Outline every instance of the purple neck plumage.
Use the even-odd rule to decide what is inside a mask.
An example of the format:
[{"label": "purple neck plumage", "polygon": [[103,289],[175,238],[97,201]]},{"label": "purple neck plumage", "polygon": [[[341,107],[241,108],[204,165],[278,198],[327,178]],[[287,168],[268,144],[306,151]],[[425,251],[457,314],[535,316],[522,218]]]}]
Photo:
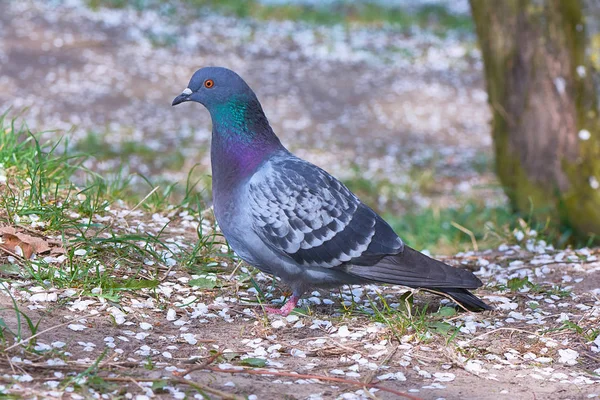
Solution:
[{"label": "purple neck plumage", "polygon": [[285,150],[271,128],[259,102],[256,98],[234,98],[230,102],[214,107],[210,110],[213,123],[211,154],[213,181],[214,185],[217,181],[223,188],[214,187],[215,190],[226,189],[251,176],[262,161],[274,152],[280,150]]}]

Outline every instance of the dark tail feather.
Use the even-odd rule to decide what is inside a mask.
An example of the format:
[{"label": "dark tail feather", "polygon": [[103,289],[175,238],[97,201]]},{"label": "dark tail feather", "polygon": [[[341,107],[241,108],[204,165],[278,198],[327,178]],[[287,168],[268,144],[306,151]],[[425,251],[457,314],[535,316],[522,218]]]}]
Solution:
[{"label": "dark tail feather", "polygon": [[352,265],[347,272],[360,277],[372,280],[416,288],[441,288],[454,289],[458,288],[475,289],[481,286],[482,282],[470,271],[452,267],[440,261],[431,258],[405,245],[403,251],[398,254],[385,256],[373,264],[361,265]]},{"label": "dark tail feather", "polygon": [[446,294],[471,311],[479,311],[492,309],[466,289],[475,289],[481,286],[482,282],[471,272],[466,270],[452,267],[440,261],[435,260],[405,245],[403,251],[396,255],[385,256],[373,265],[352,265],[347,272],[353,275],[369,280],[401,285],[416,288],[428,289],[433,292],[439,292]]},{"label": "dark tail feather", "polygon": [[493,310],[493,308],[485,303],[479,298],[467,290],[465,289],[460,289],[436,288],[431,290],[433,293],[440,292],[452,298],[456,303],[470,311],[477,312],[487,310]]}]

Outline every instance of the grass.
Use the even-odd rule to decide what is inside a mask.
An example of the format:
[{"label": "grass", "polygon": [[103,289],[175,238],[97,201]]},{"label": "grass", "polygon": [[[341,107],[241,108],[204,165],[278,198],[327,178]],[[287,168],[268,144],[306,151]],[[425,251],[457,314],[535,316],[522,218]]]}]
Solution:
[{"label": "grass", "polygon": [[[15,342],[21,341],[24,337],[25,331],[25,327],[28,329],[30,337],[34,335],[38,332],[38,328],[41,320],[38,320],[35,324],[32,320],[26,313],[21,310],[16,300],[5,283],[0,281],[0,291],[5,291],[11,299],[12,307],[8,308],[0,308],[0,311],[8,310],[10,312],[14,312],[15,315],[16,327],[12,328],[4,319],[0,317],[0,348],[8,346],[10,343],[8,342],[9,336],[13,338]],[[35,342],[28,342],[28,346],[31,347],[35,345]]]},{"label": "grass", "polygon": [[[185,156],[176,148],[157,157],[157,151],[146,145],[137,141],[124,141],[118,144],[112,143],[105,135],[90,131],[87,136],[72,146],[71,152],[76,152],[83,155],[90,165],[96,165],[100,163],[114,165],[116,170],[102,175],[86,174],[86,192],[90,192],[93,196],[112,201],[122,200],[128,203],[137,203],[144,199],[140,206],[144,210],[154,212],[165,209],[170,205],[174,204],[178,207],[190,207],[196,210],[202,209],[208,197],[207,192],[196,190],[205,187],[210,187],[209,177],[195,166],[190,169],[185,185],[162,178],[165,174],[179,172],[184,168]],[[144,175],[130,165],[141,165],[150,170],[148,175]]]},{"label": "grass", "polygon": [[379,294],[373,298],[368,295],[368,308],[355,302],[353,297],[351,304],[343,309],[342,318],[351,318],[358,315],[366,316],[373,321],[381,323],[388,327],[393,338],[402,343],[404,336],[412,336],[420,342],[426,343],[441,338],[447,345],[454,340],[459,332],[460,327],[450,321],[457,315],[457,310],[452,307],[441,306],[438,310],[432,310],[428,304],[420,305],[414,304],[414,295],[413,291],[408,291],[398,298],[394,298],[395,307],[390,303],[388,298]]},{"label": "grass", "polygon": [[[444,36],[450,31],[462,33],[473,33],[473,25],[469,15],[457,15],[450,12],[446,7],[438,5],[425,5],[417,7],[411,11],[398,7],[381,5],[375,2],[365,1],[360,2],[341,0],[327,4],[307,4],[295,3],[269,4],[256,0],[241,1],[235,0],[183,0],[179,3],[200,13],[209,11],[240,18],[251,18],[259,20],[287,20],[300,21],[317,25],[355,24],[377,26],[388,25],[408,29],[416,26],[430,31],[437,35]],[[177,14],[177,4],[163,0],[87,0],[88,5],[93,9],[104,7],[118,8],[131,7],[140,10],[151,8],[156,9],[165,14],[170,15]]]},{"label": "grass", "polygon": [[[11,261],[4,260],[0,276],[26,276],[32,283],[46,289],[66,288],[75,289],[83,296],[101,297],[117,303],[122,292],[156,287],[177,258],[184,260],[183,266],[191,270],[218,256],[214,246],[219,240],[213,235],[202,235],[199,230],[196,244],[180,244],[167,240],[168,222],[150,229],[129,229],[127,219],[150,226],[153,221],[135,220],[143,215],[134,213],[137,207],[152,211],[177,213],[183,211],[194,213],[201,211],[202,203],[195,190],[197,182],[189,177],[180,202],[175,205],[172,201],[173,184],[162,190],[152,190],[148,196],[128,197],[136,207],[122,209],[117,198],[125,192],[130,178],[121,176],[115,181],[111,181],[83,167],[86,155],[68,153],[69,143],[64,139],[44,142],[27,128],[8,121],[5,115],[0,117],[0,175],[5,184],[0,186],[0,225],[16,227],[33,238],[42,238],[60,251],[61,262],[56,261],[57,254],[49,257],[41,256],[31,259],[15,254]],[[9,329],[4,321],[0,319],[1,341],[5,341],[7,333],[18,338],[22,336],[20,321],[16,331]],[[15,305],[14,309],[18,321],[25,319],[32,333],[35,326]],[[125,215],[120,221],[112,218],[111,209],[120,209]],[[80,188],[74,181],[84,181]],[[147,179],[148,186],[154,185]],[[28,290],[26,285],[20,290]]]},{"label": "grass", "polygon": [[[433,205],[425,208],[414,203],[413,199],[416,195],[434,198],[440,194],[436,192],[435,170],[425,168],[412,171],[406,185],[395,185],[386,179],[379,180],[362,178],[358,172],[343,182],[364,202],[380,213],[383,217],[408,245],[418,249],[427,249],[436,254],[454,254],[460,251],[474,250],[475,245],[479,248],[491,248],[502,243],[513,242],[512,230],[519,225],[519,216],[514,214],[506,204],[491,206],[486,203],[485,199],[477,198],[463,198],[461,205],[449,206]],[[389,200],[383,205],[378,204],[380,195],[384,193]],[[399,198],[398,193],[402,193],[403,198]]]},{"label": "grass", "polygon": [[176,149],[164,154],[160,157],[156,158],[156,151],[145,144],[135,140],[126,140],[115,144],[108,141],[105,135],[97,132],[88,132],[87,136],[75,144],[74,150],[86,154],[93,154],[96,160],[101,161],[112,160],[118,162],[132,161],[147,165],[151,165],[153,169],[160,170],[164,169],[179,170],[184,166],[185,156]]},{"label": "grass", "polygon": [[[169,182],[162,183],[137,175],[140,185],[132,185],[133,176],[120,171],[107,175],[100,175],[82,166],[94,149],[105,149],[93,155],[98,159],[114,159],[124,161],[136,154],[151,159],[153,151],[143,146],[110,147],[93,135],[71,147],[65,138],[43,143],[25,127],[17,127],[2,118],[0,122],[4,133],[0,139],[0,163],[9,183],[0,194],[0,205],[4,211],[1,217],[5,224],[15,225],[35,219],[42,220],[46,232],[59,236],[72,247],[66,252],[68,269],[59,269],[42,261],[28,264],[28,274],[39,282],[49,282],[58,286],[78,284],[87,292],[96,287],[105,288],[109,296],[116,296],[119,283],[125,290],[131,282],[115,283],[115,278],[110,278],[123,264],[148,260],[158,265],[164,264],[166,259],[183,258],[185,267],[204,273],[205,265],[211,265],[216,259],[204,250],[210,248],[215,241],[215,237],[202,237],[201,232],[196,246],[174,250],[162,241],[161,232],[125,234],[115,226],[94,222],[94,215],[106,215],[106,209],[122,199],[140,210],[154,212],[188,210],[193,213],[201,210],[207,193],[198,192],[198,183],[204,183],[205,176],[192,167],[185,185]],[[434,170],[425,168],[411,174],[409,186],[398,188],[386,180],[366,180],[357,171],[354,177],[345,182],[359,197],[376,209],[379,195],[386,192],[390,198],[399,191],[406,193],[407,201],[398,201],[402,212],[378,210],[405,242],[418,249],[427,249],[436,254],[453,254],[459,251],[472,250],[475,245],[481,248],[490,248],[502,243],[517,243],[513,232],[517,229],[527,231],[537,227],[538,239],[543,237],[540,232],[547,236],[548,242],[552,241],[554,233],[545,231],[543,226],[531,227],[504,205],[490,207],[481,199],[466,199],[463,204],[453,207],[416,207],[410,200],[413,192],[435,195]],[[86,253],[85,262],[73,254],[78,249]],[[156,279],[160,271],[153,271],[149,280]],[[75,181],[84,183],[80,187],[75,185]],[[106,260],[116,254],[107,265]]]},{"label": "grass", "polygon": [[[467,203],[458,207],[444,208],[439,207],[423,209],[413,212],[408,212],[400,217],[393,215],[383,215],[394,230],[399,233],[405,242],[418,249],[427,249],[436,254],[451,254],[461,251],[474,250],[473,241],[469,235],[457,228],[457,225],[472,233],[479,249],[492,247],[506,241],[508,236],[503,233],[507,225],[514,225],[514,218],[506,207],[501,206],[489,207],[482,203],[475,200],[469,200]],[[498,230],[503,231],[497,234]]]},{"label": "grass", "polygon": [[[100,175],[88,170],[82,166],[94,149],[105,149],[93,154],[96,160],[116,160],[118,165],[135,155],[150,159],[154,153],[143,145],[135,146],[112,147],[94,135],[71,147],[65,139],[42,144],[36,137],[27,132],[26,127],[19,128],[1,121],[10,130],[0,140],[0,162],[13,181],[1,195],[0,203],[6,211],[5,222],[16,225],[32,216],[43,220],[48,231],[57,233],[83,248],[102,265],[102,259],[115,248],[119,248],[120,260],[132,254],[138,260],[148,257],[154,260],[175,255],[162,246],[160,236],[115,234],[110,226],[94,224],[91,219],[118,200],[123,200],[145,211],[158,212],[170,209],[188,209],[193,212],[200,210],[209,193],[197,192],[199,183],[204,187],[206,176],[194,169],[190,171],[185,185],[127,174],[121,170],[115,173]],[[367,180],[358,174],[344,182],[364,201],[377,209],[377,199],[382,192],[392,198],[399,189],[407,194],[408,201],[400,202],[401,212],[378,209],[405,242],[418,249],[427,249],[436,254],[449,254],[473,249],[473,238],[481,248],[490,248],[504,242],[514,242],[513,229],[521,228],[519,218],[506,206],[489,206],[482,200],[468,199],[458,207],[416,207],[410,200],[413,192],[433,194],[435,171],[426,168],[410,174],[410,186],[398,188],[387,180]],[[91,264],[84,265],[69,253],[71,268],[67,271],[59,271],[53,280],[72,281],[98,267]],[[183,251],[187,258],[186,265],[214,261],[203,257],[203,246],[209,246],[214,237],[199,247]],[[54,274],[52,266],[39,265],[37,271],[31,271],[40,282]],[[148,248],[139,247],[140,242],[150,243]],[[74,181],[83,182],[82,187],[75,187]],[[68,153],[67,148],[73,148],[77,154]],[[83,286],[93,287],[93,281]],[[108,234],[112,239],[100,238]],[[139,183],[131,184],[135,177]],[[465,231],[472,232],[472,239]],[[71,216],[77,212],[77,219]]]},{"label": "grass", "polygon": [[[493,191],[502,196],[499,184],[492,184],[474,189],[469,196],[458,193],[452,195],[451,204],[447,206],[448,200],[443,197],[449,195],[440,191],[440,178],[445,174],[431,163],[425,161],[424,166],[412,168],[408,173],[406,183],[396,184],[385,177],[381,179],[368,179],[362,176],[358,167],[354,166],[352,175],[343,181],[360,199],[380,214],[402,238],[409,245],[419,250],[426,249],[435,254],[453,255],[458,252],[498,247],[501,243],[526,245],[527,240],[544,241],[558,248],[570,245],[581,247],[593,245],[594,236],[586,241],[574,241],[569,236],[567,231],[546,221],[534,220],[535,205],[532,203],[530,213],[522,214],[513,211],[507,202],[489,205],[489,193]],[[485,156],[473,160],[473,169],[482,174],[492,174],[492,163]],[[430,200],[430,205],[425,207],[415,202],[413,198],[426,198]],[[477,196],[477,190],[481,190],[483,195]]]},{"label": "grass", "polygon": [[588,328],[582,327],[576,323],[571,321],[567,320],[563,322],[562,326],[553,330],[556,331],[569,330],[579,335],[587,342],[593,342],[600,334],[600,329],[592,327]]},{"label": "grass", "polygon": [[[131,190],[131,177],[120,172],[108,178],[83,167],[89,156],[79,152],[72,154],[66,139],[42,140],[43,134],[34,134],[25,125],[19,126],[2,115],[0,121],[0,226],[12,226],[25,235],[41,239],[50,244],[53,251],[30,259],[15,251],[10,257],[4,250],[0,255],[0,291],[6,291],[11,303],[0,308],[0,352],[10,348],[21,356],[39,358],[63,358],[57,349],[41,352],[36,350],[38,328],[46,316],[52,314],[52,306],[40,317],[32,317],[29,310],[20,305],[14,292],[49,293],[67,293],[63,289],[73,291],[76,298],[98,298],[120,308],[124,293],[146,289],[147,296],[157,296],[155,290],[175,265],[191,273],[219,270],[221,240],[215,233],[203,234],[201,226],[197,231],[197,237],[181,242],[174,241],[167,222],[155,222],[149,218],[155,212],[176,218],[179,213],[195,214],[202,211],[202,200],[196,189],[198,182],[192,169],[185,184],[176,188],[172,183],[161,189],[148,179],[143,180],[149,189],[137,193]],[[60,388],[73,387],[82,393],[93,387],[101,393],[114,390],[116,386],[98,375],[106,351],[78,375],[64,377]],[[212,272],[189,283],[212,288],[220,285]],[[61,297],[55,304],[58,308],[74,298]],[[120,219],[114,219],[111,210],[125,215]],[[128,206],[122,206],[123,195],[128,198]],[[146,228],[131,229],[138,224],[145,224]]]},{"label": "grass", "polygon": [[[59,350],[35,352],[36,341],[28,339],[40,331],[40,320],[29,317],[13,295],[15,290],[27,291],[36,286],[50,293],[60,289],[75,289],[77,297],[100,298],[120,307],[125,293],[147,288],[144,295],[158,297],[154,289],[167,278],[171,267],[187,270],[193,276],[186,284],[215,295],[226,293],[225,289],[256,287],[261,303],[268,297],[254,279],[256,271],[240,272],[233,283],[223,279],[222,260],[232,255],[221,255],[221,240],[214,234],[204,234],[200,227],[193,242],[179,243],[169,240],[169,222],[155,224],[152,229],[130,229],[135,224],[151,224],[146,216],[153,212],[175,216],[180,212],[197,213],[203,208],[196,189],[198,182],[191,170],[178,202],[173,202],[174,185],[167,185],[161,190],[149,179],[146,190],[136,194],[128,189],[130,177],[123,173],[107,178],[85,168],[87,157],[84,153],[71,154],[66,139],[56,139],[46,142],[23,126],[16,126],[4,116],[0,118],[0,181],[5,181],[0,187],[0,225],[17,227],[30,235],[55,240],[53,247],[62,249],[63,262],[59,263],[41,257],[29,259],[15,255],[10,258],[3,253],[0,265],[0,291],[7,291],[12,301],[0,311],[0,351],[24,340],[20,350],[28,355],[60,358]],[[524,237],[540,237],[544,232],[533,235],[533,227],[501,207],[486,207],[484,203],[473,200],[460,207],[434,210],[424,209],[404,213],[402,219],[389,215],[385,216],[408,243],[436,250],[466,248],[472,245],[472,239],[454,225],[471,232],[482,248],[496,240],[512,243],[517,241],[515,230],[523,232]],[[341,319],[364,316],[389,328],[386,334],[393,340],[452,345],[460,333],[461,323],[454,308],[444,306],[434,309],[413,303],[412,291],[393,300],[398,305],[393,305],[388,297],[376,294],[367,305],[353,303],[342,311]],[[69,386],[82,391],[92,388],[99,392],[115,391],[119,387],[102,375],[106,351],[61,382],[61,387]],[[561,288],[538,285],[526,279],[512,279],[500,289],[516,293],[528,288],[528,293],[568,297],[571,293]],[[575,333],[584,343],[593,342],[600,332],[595,326],[586,326],[584,321],[565,321],[547,332]],[[374,199],[385,186],[391,192],[397,189],[389,181],[377,182],[357,178],[351,185],[369,199]],[[240,359],[240,354],[234,352],[227,361],[250,367],[264,367],[266,362],[263,358]],[[433,190],[431,170],[413,177],[418,191]],[[110,219],[111,210],[128,213],[119,220]],[[156,368],[156,359],[148,356],[144,368]],[[129,205],[121,206],[119,200],[126,193]],[[10,286],[15,276],[24,277],[18,284]],[[156,381],[156,388],[166,385],[166,381]],[[56,304],[60,307],[68,300],[62,299]],[[120,157],[118,151],[110,157]],[[266,320],[263,328],[270,327]]]}]

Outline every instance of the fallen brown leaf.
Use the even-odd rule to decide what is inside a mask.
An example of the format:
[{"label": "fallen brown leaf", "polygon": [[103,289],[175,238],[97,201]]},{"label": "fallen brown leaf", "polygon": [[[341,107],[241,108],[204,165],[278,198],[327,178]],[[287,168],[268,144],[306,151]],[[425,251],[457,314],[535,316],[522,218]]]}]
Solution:
[{"label": "fallen brown leaf", "polygon": [[21,254],[16,248],[21,248],[23,258],[30,259],[33,254],[41,254],[50,251],[51,249],[46,240],[42,238],[32,236],[22,233],[18,233],[15,228],[7,226],[5,227],[0,227],[0,234],[2,237],[2,241],[0,247],[17,254]]},{"label": "fallen brown leaf", "polygon": [[10,226],[0,226],[0,235],[2,235],[6,233],[13,234],[13,235],[17,233],[16,229],[14,227]]},{"label": "fallen brown leaf", "polygon": [[51,249],[51,253],[49,253],[53,256],[56,256],[61,255],[66,253],[66,249],[62,247],[52,247]]}]

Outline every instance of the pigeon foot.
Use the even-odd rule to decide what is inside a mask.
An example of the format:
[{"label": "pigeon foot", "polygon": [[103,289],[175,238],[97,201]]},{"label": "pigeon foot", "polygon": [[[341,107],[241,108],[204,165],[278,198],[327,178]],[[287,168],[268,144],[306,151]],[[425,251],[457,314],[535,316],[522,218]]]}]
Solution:
[{"label": "pigeon foot", "polygon": [[299,297],[292,295],[284,305],[280,308],[264,307],[265,311],[270,314],[274,314],[284,316],[284,317],[288,316],[291,312],[296,307],[299,300]]}]

